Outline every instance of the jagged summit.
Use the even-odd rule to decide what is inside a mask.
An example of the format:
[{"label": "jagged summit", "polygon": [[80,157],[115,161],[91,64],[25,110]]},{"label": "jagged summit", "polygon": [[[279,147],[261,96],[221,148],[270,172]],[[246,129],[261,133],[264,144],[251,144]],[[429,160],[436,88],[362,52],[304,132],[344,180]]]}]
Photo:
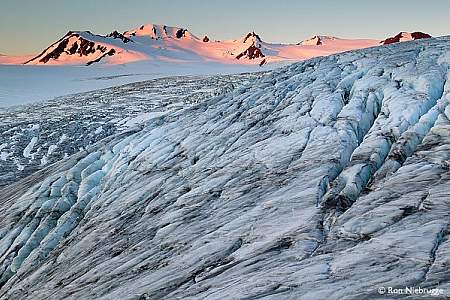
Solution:
[{"label": "jagged summit", "polygon": [[432,36],[426,33],[420,32],[401,32],[396,35],[392,37],[390,37],[380,42],[381,44],[385,45],[395,43],[420,39],[427,38],[431,38]]},{"label": "jagged summit", "polygon": [[327,36],[317,35],[309,39],[303,41],[297,44],[298,45],[316,46],[323,45],[325,41],[333,41],[337,39],[339,39],[338,38],[331,36]]},{"label": "jagged summit", "polygon": [[188,30],[183,28],[177,27],[173,27],[164,25],[160,25],[149,23],[136,28],[125,32],[124,35],[129,38],[136,37],[147,37],[158,40],[158,39],[175,38],[179,39],[184,38],[192,37]]},{"label": "jagged summit", "polygon": [[242,38],[239,43],[235,52],[237,52],[236,59],[239,60],[243,59],[254,60],[259,58],[263,58],[266,56],[263,52],[263,43],[259,35],[254,32],[250,32]]},{"label": "jagged summit", "polygon": [[113,38],[122,40],[125,43],[132,42],[132,40],[131,39],[124,36],[124,34],[120,33],[119,32],[115,30],[116,31],[114,31],[106,36],[107,37],[113,37]]},{"label": "jagged summit", "polygon": [[254,43],[257,42],[261,43],[262,41],[262,40],[259,35],[253,31],[249,33],[243,37],[242,42],[244,43],[248,43],[249,41]]}]

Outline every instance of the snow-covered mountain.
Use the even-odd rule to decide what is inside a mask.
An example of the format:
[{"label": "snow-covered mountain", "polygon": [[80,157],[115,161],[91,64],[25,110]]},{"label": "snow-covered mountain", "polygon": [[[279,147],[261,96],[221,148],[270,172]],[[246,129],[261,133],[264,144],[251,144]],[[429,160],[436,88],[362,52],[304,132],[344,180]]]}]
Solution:
[{"label": "snow-covered mountain", "polygon": [[156,40],[170,38],[175,38],[179,39],[193,37],[187,29],[176,27],[172,27],[164,25],[148,24],[144,24],[144,25],[126,32],[123,35],[129,38],[136,37],[138,41],[139,38]]},{"label": "snow-covered mountain", "polygon": [[322,45],[325,43],[331,43],[337,39],[336,37],[328,36],[315,36],[311,38],[298,43],[298,45],[302,45],[317,46]]},{"label": "snow-covered mountain", "polygon": [[53,65],[84,64],[88,65],[99,62],[106,64],[118,64],[148,60],[170,62],[217,62],[229,64],[258,64],[262,65],[268,62],[274,62],[288,60],[300,60],[323,55],[327,55],[338,52],[369,47],[378,45],[379,41],[366,39],[356,40],[341,39],[330,37],[315,37],[320,40],[315,42],[307,41],[297,44],[277,44],[264,42],[258,34],[251,32],[238,39],[221,41],[214,41],[207,37],[199,38],[186,29],[182,28],[151,24],[146,24],[123,33],[115,31],[105,36],[95,35],[88,31],[82,32],[70,32],[42,52],[24,63],[29,64],[44,64]]},{"label": "snow-covered mountain", "polygon": [[[106,137],[79,152],[0,190],[0,299],[341,299],[384,299],[383,289],[411,287],[432,290],[442,299],[450,298],[450,200],[450,36],[354,51],[309,60],[278,69],[215,97],[206,97],[194,105],[153,116],[142,126]],[[109,94],[115,98],[139,97],[142,93],[119,89]],[[100,92],[85,100],[98,103],[104,100]],[[423,299],[414,295],[387,295],[391,298]],[[71,124],[75,115],[71,115],[57,124]],[[35,148],[26,146],[25,156],[33,155]],[[78,106],[65,107],[77,111]]]},{"label": "snow-covered mountain", "polygon": [[106,36],[95,35],[88,31],[84,32],[68,32],[64,37],[57,41],[35,57],[25,62],[25,64],[51,64],[55,65],[78,64],[84,64],[89,65],[96,62],[99,62],[103,59],[109,57],[109,63],[130,62],[144,58],[141,52],[133,51],[133,47],[126,47],[126,43],[132,43],[132,41],[116,31]]},{"label": "snow-covered mountain", "polygon": [[380,42],[380,43],[384,45],[401,42],[409,41],[427,38],[431,38],[431,35],[421,32],[401,32],[396,35],[392,37],[390,37]]}]

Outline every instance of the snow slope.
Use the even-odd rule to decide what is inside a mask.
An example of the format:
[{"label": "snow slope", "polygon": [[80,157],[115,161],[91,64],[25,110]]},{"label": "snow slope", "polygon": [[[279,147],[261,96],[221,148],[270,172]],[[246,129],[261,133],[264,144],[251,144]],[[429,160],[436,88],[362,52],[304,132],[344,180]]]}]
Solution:
[{"label": "snow slope", "polygon": [[22,64],[27,61],[33,57],[33,55],[15,56],[11,56],[0,54],[0,65],[4,65],[13,64],[17,65],[18,64]]},{"label": "snow slope", "polygon": [[196,105],[154,118],[143,128],[108,137],[85,150],[1,190],[0,215],[0,299],[308,299],[379,299],[378,288],[411,286],[442,289],[442,298],[450,296],[449,262],[450,191],[449,178],[450,144],[450,37],[378,47],[309,60],[271,72],[251,84],[203,101]]}]

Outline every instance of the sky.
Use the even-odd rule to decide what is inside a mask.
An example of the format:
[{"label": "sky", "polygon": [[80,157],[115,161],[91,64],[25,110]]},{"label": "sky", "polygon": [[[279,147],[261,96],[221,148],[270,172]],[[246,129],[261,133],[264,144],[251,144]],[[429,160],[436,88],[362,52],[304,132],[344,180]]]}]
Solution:
[{"label": "sky", "polygon": [[437,37],[450,34],[450,0],[267,0],[99,0],[85,1],[67,0],[0,0],[0,53],[11,55],[33,54],[43,50],[70,30],[87,30],[99,34],[107,34],[114,30],[123,31],[148,23],[161,24],[186,28],[198,36],[208,35],[212,39],[230,39],[238,38],[250,31],[255,31],[267,42],[295,43],[315,35],[329,35],[347,38],[367,38],[382,39],[402,31],[422,31]]}]

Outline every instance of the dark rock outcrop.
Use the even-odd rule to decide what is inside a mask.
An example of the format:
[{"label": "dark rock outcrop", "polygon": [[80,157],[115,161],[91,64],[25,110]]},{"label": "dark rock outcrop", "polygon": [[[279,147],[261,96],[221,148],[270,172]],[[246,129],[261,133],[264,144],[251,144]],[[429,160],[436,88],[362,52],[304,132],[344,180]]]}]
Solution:
[{"label": "dark rock outcrop", "polygon": [[246,43],[249,38],[254,37],[255,37],[257,41],[261,42],[262,41],[258,34],[254,33],[256,32],[250,32],[252,33],[248,33],[244,39],[244,41],[242,42]]},{"label": "dark rock outcrop", "polygon": [[[400,42],[403,37],[409,33],[403,32],[401,32],[399,33],[393,37],[390,37],[380,42],[381,44],[386,45]],[[412,40],[422,39],[427,38],[431,38],[432,36],[428,34],[421,32],[412,32],[411,34]]]},{"label": "dark rock outcrop", "polygon": [[260,37],[255,32],[251,32],[246,35],[243,41],[244,44],[249,42],[249,39],[251,39],[251,45],[244,51],[238,54],[236,57],[238,60],[244,57],[246,57],[249,59],[263,58],[266,56],[262,53],[261,48],[261,44],[260,44],[262,41]]},{"label": "dark rock outcrop", "polygon": [[110,49],[108,52],[103,54],[103,55],[96,59],[88,62],[86,65],[88,66],[94,63],[100,62],[101,60],[107,56],[113,56],[116,52],[116,50],[114,49]]},{"label": "dark rock outcrop", "polygon": [[[96,59],[88,62],[87,65],[100,61],[104,57],[113,55],[117,52],[116,50],[97,43],[86,38],[86,34],[93,35],[89,31],[82,33],[69,31],[64,37],[53,44],[37,56],[24,63],[27,64],[36,61],[45,64],[52,60],[57,60],[64,54],[69,56],[76,55],[80,57],[86,57],[97,52],[100,56]],[[125,43],[132,41],[116,31],[106,36],[109,37],[121,39]]]},{"label": "dark rock outcrop", "polygon": [[252,45],[243,52],[237,55],[236,58],[237,59],[239,60],[240,59],[243,57],[247,57],[249,59],[264,58],[265,56],[262,52],[260,48],[259,48],[254,45]]},{"label": "dark rock outcrop", "polygon": [[176,38],[181,39],[179,38],[185,37],[185,34],[187,30],[185,29],[179,29],[176,33]]},{"label": "dark rock outcrop", "polygon": [[111,37],[115,39],[119,39],[123,41],[124,43],[128,43],[128,42],[132,41],[132,40],[126,37],[121,33],[120,33],[117,31],[113,31],[113,32],[107,35],[107,37]]}]

